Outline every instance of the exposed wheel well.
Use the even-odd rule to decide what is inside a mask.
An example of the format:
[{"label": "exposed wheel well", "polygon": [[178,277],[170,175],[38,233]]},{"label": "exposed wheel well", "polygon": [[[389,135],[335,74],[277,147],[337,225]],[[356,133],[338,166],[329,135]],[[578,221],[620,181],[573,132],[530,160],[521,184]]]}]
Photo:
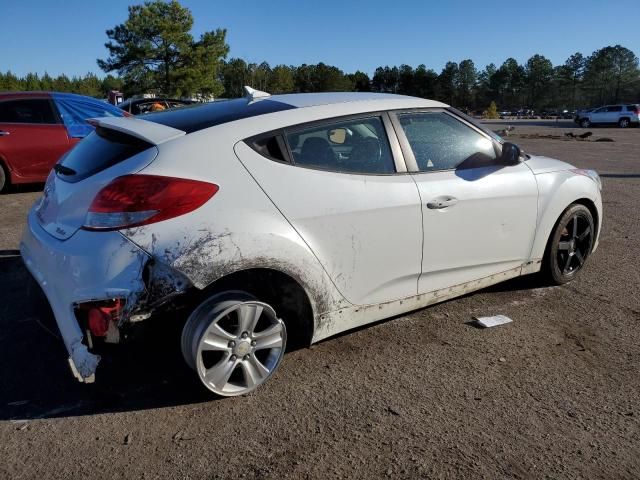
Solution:
[{"label": "exposed wheel well", "polygon": [[313,334],[313,310],[308,295],[302,286],[293,278],[286,274],[275,270],[263,268],[258,268],[240,271],[230,274],[212,283],[196,296],[201,300],[215,293],[227,290],[242,290],[271,305],[275,310],[277,315],[285,322],[287,329],[288,345],[293,348],[298,348],[310,345]]}]

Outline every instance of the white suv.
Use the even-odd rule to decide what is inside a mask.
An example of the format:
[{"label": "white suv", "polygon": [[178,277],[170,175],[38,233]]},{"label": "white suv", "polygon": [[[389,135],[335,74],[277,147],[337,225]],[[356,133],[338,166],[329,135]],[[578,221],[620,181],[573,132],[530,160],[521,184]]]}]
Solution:
[{"label": "white suv", "polygon": [[610,105],[583,112],[578,120],[579,125],[584,128],[588,128],[592,125],[616,124],[623,129],[631,126],[640,124],[640,105],[636,104],[629,105]]}]

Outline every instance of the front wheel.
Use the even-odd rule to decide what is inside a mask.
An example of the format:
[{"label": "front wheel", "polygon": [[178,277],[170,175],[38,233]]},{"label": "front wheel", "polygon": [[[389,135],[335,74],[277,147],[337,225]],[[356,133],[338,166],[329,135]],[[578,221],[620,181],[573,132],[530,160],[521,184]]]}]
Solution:
[{"label": "front wheel", "polygon": [[278,367],[284,355],[286,344],[286,328],[284,322],[276,316],[274,309],[269,305],[259,301],[247,293],[238,291],[229,291],[212,296],[199,305],[192,313],[184,327],[182,335],[182,351],[186,362],[195,370],[204,386],[216,394],[222,396],[237,396],[249,393],[268,380]]},{"label": "front wheel", "polygon": [[581,120],[580,121],[580,126],[583,128],[588,128],[591,126],[591,122],[589,119],[585,118]]},{"label": "front wheel", "polygon": [[583,205],[575,204],[567,209],[560,218],[549,240],[543,266],[543,270],[551,283],[559,285],[572,281],[583,267],[592,249],[595,232],[594,220],[590,210]]}]

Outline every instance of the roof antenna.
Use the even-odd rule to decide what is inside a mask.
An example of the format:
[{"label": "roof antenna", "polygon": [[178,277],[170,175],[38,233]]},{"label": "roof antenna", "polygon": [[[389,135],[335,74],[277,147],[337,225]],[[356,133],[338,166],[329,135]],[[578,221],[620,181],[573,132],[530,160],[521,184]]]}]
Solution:
[{"label": "roof antenna", "polygon": [[244,86],[245,98],[249,99],[251,101],[258,100],[256,99],[269,97],[271,96],[269,93],[262,91],[257,90],[252,88],[248,86]]}]

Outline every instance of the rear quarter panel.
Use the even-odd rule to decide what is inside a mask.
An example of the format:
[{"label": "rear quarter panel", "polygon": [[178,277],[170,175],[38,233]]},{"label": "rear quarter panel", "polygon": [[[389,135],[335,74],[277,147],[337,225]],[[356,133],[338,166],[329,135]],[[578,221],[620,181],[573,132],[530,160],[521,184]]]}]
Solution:
[{"label": "rear quarter panel", "polygon": [[273,204],[236,157],[233,150],[234,143],[225,133],[224,129],[211,129],[194,133],[159,146],[160,153],[154,162],[139,173],[179,177],[216,183],[221,188],[205,205],[193,212],[173,219],[123,231],[126,236],[158,260],[184,274],[196,288],[203,289],[215,281],[231,273],[252,268],[269,268],[285,273],[299,282],[309,296],[315,315],[340,308],[345,302],[309,248]]}]

